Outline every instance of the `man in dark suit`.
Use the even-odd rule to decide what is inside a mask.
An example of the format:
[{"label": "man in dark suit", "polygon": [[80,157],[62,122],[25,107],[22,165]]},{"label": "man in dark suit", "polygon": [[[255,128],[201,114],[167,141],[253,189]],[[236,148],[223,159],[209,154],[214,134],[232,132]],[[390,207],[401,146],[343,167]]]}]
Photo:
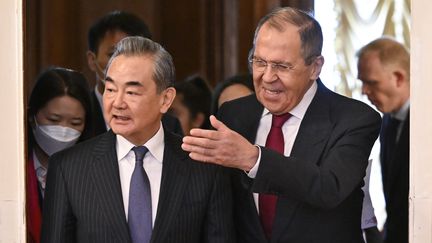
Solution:
[{"label": "man in dark suit", "polygon": [[384,113],[383,121],[380,136],[381,148],[380,155],[384,195],[386,203],[387,218],[384,230],[384,239],[386,243],[408,243],[409,179],[409,108],[410,86],[410,55],[408,50],[404,46],[393,39],[386,37],[382,37],[371,42],[362,48],[358,53],[358,77],[362,82],[362,92],[367,95],[372,104],[376,106],[378,110]]},{"label": "man in dark suit", "polygon": [[336,94],[326,88],[318,78],[324,61],[321,55],[322,41],[321,29],[317,21],[304,12],[291,8],[281,8],[270,13],[260,21],[255,33],[254,44],[250,59],[256,94],[225,103],[220,109],[219,120],[212,116],[210,119],[215,131],[196,129],[191,130],[191,136],[184,137],[182,148],[190,153],[191,158],[209,163],[214,163],[238,169],[233,171],[233,182],[235,206],[234,211],[238,242],[352,243],[363,242],[361,227],[361,215],[363,194],[361,189],[370,151],[378,135],[381,120],[378,113],[363,103]]},{"label": "man in dark suit", "polygon": [[[174,77],[174,67],[171,56],[157,43],[142,37],[128,37],[120,41],[108,65],[103,101],[105,117],[112,129],[104,134],[70,149],[54,155],[50,158],[43,214],[42,242],[132,242],[136,243],[161,242],[218,242],[222,243],[234,241],[234,230],[232,222],[232,203],[230,181],[225,168],[213,165],[207,165],[191,160],[181,148],[181,137],[169,132],[161,125],[161,118],[171,105],[176,93],[172,85]],[[136,240],[141,237],[147,240]]]},{"label": "man in dark suit", "polygon": [[[133,14],[122,11],[113,11],[103,16],[94,23],[90,28],[88,34],[88,43],[87,60],[89,68],[95,73],[96,81],[95,89],[91,92],[92,102],[92,110],[94,135],[99,135],[109,130],[109,126],[104,119],[103,112],[102,97],[105,84],[104,76],[104,71],[117,43],[126,36],[141,36],[151,39],[151,34],[147,25],[139,18]],[[177,134],[182,135],[182,129],[178,119],[168,114],[163,114],[162,121],[164,128]]]}]

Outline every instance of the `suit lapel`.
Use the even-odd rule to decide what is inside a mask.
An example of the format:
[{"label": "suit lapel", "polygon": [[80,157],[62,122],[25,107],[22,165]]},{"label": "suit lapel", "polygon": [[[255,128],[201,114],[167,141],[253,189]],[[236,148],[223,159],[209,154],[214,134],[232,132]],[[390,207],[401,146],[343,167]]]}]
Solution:
[{"label": "suit lapel", "polygon": [[110,131],[103,135],[93,150],[93,159],[92,174],[94,177],[94,182],[97,190],[95,192],[102,203],[100,205],[102,208],[101,212],[104,212],[104,216],[117,231],[116,234],[120,240],[118,241],[126,242],[130,241],[130,238],[124,210],[120,180],[118,163],[115,145],[115,135]]},{"label": "suit lapel", "polygon": [[318,82],[318,89],[316,94],[309,107],[308,108],[302,121],[297,135],[291,152],[291,156],[304,158],[305,161],[310,161],[317,162],[333,128],[330,118],[330,113],[331,109],[329,104],[331,104],[330,97],[330,91],[321,84],[321,82]]},{"label": "suit lapel", "polygon": [[157,214],[152,236],[152,242],[163,242],[172,222],[173,222],[181,205],[184,193],[187,188],[188,181],[190,170],[190,163],[187,163],[188,158],[187,153],[184,153],[180,148],[181,144],[181,140],[173,135],[166,132],[165,135],[165,144],[163,164],[161,184]]},{"label": "suit lapel", "polygon": [[[327,142],[330,133],[333,129],[330,119],[330,91],[318,81],[318,89],[316,94],[305,114],[302,121],[292,149],[290,156],[302,158],[305,163],[317,163]],[[291,221],[293,214],[299,203],[285,197],[280,197],[277,204],[275,220],[273,225],[272,242],[277,242],[280,236],[285,232]]]}]

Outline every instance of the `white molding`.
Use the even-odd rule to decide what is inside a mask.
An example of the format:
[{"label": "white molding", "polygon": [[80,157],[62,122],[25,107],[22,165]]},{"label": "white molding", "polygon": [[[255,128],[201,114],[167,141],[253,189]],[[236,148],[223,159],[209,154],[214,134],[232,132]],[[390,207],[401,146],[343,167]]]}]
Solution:
[{"label": "white molding", "polygon": [[1,76],[0,91],[0,132],[1,136],[0,147],[0,242],[6,242],[10,243],[21,242],[25,242],[25,227],[24,204],[25,200],[24,187],[24,129],[23,86],[23,59],[22,0],[0,0],[0,29],[2,33],[0,40],[0,44],[2,51],[0,58],[0,72]]}]

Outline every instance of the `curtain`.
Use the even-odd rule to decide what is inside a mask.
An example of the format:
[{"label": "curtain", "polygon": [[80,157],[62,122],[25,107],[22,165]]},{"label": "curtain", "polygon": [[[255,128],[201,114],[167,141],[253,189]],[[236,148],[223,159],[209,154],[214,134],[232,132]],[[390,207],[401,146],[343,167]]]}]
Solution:
[{"label": "curtain", "polygon": [[335,0],[335,11],[337,14],[339,26],[336,30],[335,49],[338,61],[336,68],[341,77],[341,81],[336,87],[336,91],[350,97],[356,94],[358,97],[361,93],[361,83],[357,82],[356,51],[369,42],[383,35],[395,37],[399,41],[404,43],[409,49],[411,12],[410,7],[410,0],[379,0],[375,1],[353,0]]}]

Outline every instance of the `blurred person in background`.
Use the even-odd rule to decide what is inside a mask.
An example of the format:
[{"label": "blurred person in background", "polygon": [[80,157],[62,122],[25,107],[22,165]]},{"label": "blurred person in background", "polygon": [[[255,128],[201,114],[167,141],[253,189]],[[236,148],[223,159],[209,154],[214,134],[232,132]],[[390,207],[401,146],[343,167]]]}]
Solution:
[{"label": "blurred person in background", "polygon": [[390,37],[381,37],[369,43],[360,49],[357,54],[358,58],[358,78],[362,83],[362,93],[366,95],[373,105],[384,114],[383,117],[380,135],[380,141],[381,145],[380,156],[382,177],[384,196],[386,204],[387,218],[384,227],[384,243],[408,243],[409,201],[409,124],[410,102],[410,54],[406,47]]},{"label": "blurred person in background", "polygon": [[210,123],[209,121],[212,92],[207,82],[202,78],[196,75],[187,78],[183,82],[179,82],[174,85],[177,93],[169,112],[174,116],[178,118],[181,124],[184,134],[187,135],[192,128],[197,128],[210,129]]},{"label": "blurred person in background", "polygon": [[217,84],[213,92],[212,103],[212,114],[216,115],[220,106],[225,102],[249,95],[254,93],[253,79],[251,74],[239,74],[228,78],[222,82]]},{"label": "blurred person in background", "polygon": [[44,195],[47,171],[49,166],[48,159],[51,155],[91,136],[91,125],[90,114],[91,108],[89,92],[87,81],[81,73],[68,69],[57,67],[51,67],[41,73],[37,79],[36,83],[30,95],[27,111],[28,123],[28,161],[26,167],[26,206],[27,228],[27,242],[40,242],[41,217],[42,205]]}]

